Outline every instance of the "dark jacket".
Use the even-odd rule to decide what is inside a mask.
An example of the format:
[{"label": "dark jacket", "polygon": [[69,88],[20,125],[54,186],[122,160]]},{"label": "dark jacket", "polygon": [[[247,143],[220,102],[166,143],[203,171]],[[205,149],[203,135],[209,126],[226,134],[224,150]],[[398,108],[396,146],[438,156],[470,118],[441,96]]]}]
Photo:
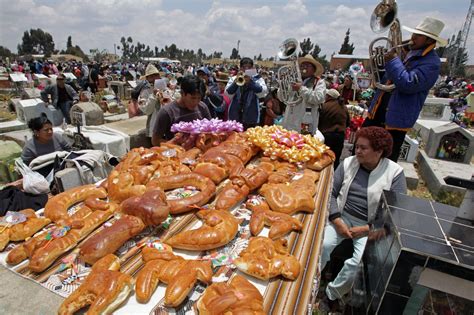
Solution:
[{"label": "dark jacket", "polygon": [[263,79],[259,76],[255,76],[245,88],[243,95],[244,99],[242,101],[242,91],[244,88],[237,85],[234,79],[226,89],[227,93],[231,96],[233,96],[230,106],[229,105],[228,119],[237,121],[248,124],[257,124],[260,120],[260,113],[259,98],[256,94],[263,93],[261,94],[267,93],[267,89]]},{"label": "dark jacket", "polygon": [[[48,102],[48,95],[51,95],[51,102],[53,106],[57,108],[58,104],[58,88],[56,84],[52,85],[48,85],[42,92],[41,90],[41,98],[44,102]],[[68,95],[71,101],[75,102],[79,102],[79,97],[75,90],[69,85],[65,83],[65,88]]]},{"label": "dark jacket", "polygon": [[[430,89],[433,87],[440,73],[440,60],[432,45],[423,50],[410,51],[403,63],[398,57],[387,62],[385,67],[386,71],[385,79],[389,79],[396,87],[391,93],[386,112],[385,118],[385,122],[387,129],[395,129],[406,130],[412,127],[415,123],[426,99]],[[380,104],[384,92],[378,89],[369,108],[369,118],[373,118]]]}]

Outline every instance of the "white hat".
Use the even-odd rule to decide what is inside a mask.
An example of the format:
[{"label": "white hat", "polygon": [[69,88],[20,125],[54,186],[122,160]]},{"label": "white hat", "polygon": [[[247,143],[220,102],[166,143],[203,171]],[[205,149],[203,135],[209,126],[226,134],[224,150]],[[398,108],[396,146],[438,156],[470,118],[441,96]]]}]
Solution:
[{"label": "white hat", "polygon": [[443,47],[447,45],[448,41],[445,39],[439,37],[440,34],[444,27],[444,23],[437,19],[429,17],[425,17],[423,21],[418,24],[414,29],[404,26],[401,27],[410,32],[427,36],[435,40],[439,43],[439,46]]},{"label": "white hat", "polygon": [[331,89],[327,90],[326,94],[335,99],[338,99],[340,95],[340,93],[335,89]]},{"label": "white hat", "polygon": [[158,70],[152,63],[148,64],[145,70],[145,74],[139,78],[142,80],[145,80],[146,78],[147,77],[154,74],[160,74]]}]

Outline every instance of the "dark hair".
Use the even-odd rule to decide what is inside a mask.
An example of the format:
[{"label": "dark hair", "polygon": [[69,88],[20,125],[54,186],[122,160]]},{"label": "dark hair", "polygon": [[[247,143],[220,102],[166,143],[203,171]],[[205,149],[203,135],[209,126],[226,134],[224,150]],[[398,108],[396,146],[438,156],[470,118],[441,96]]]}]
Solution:
[{"label": "dark hair", "polygon": [[199,93],[203,96],[203,91],[205,91],[205,86],[203,81],[198,77],[194,75],[187,75],[182,78],[181,83],[181,88],[182,94],[194,94]]},{"label": "dark hair", "polygon": [[252,59],[247,57],[245,57],[240,60],[240,67],[244,67],[242,66],[249,64],[247,65],[253,66],[253,64],[254,64]]},{"label": "dark hair", "polygon": [[357,142],[358,138],[365,138],[369,141],[370,145],[374,151],[383,150],[382,157],[386,157],[391,155],[392,151],[393,141],[391,134],[383,128],[374,126],[366,127],[359,129],[356,133],[355,138],[355,142]]},{"label": "dark hair", "polygon": [[42,116],[34,118],[33,118],[28,121],[28,127],[33,131],[37,131],[41,130],[44,126],[46,124],[52,124],[47,117],[48,116]]}]

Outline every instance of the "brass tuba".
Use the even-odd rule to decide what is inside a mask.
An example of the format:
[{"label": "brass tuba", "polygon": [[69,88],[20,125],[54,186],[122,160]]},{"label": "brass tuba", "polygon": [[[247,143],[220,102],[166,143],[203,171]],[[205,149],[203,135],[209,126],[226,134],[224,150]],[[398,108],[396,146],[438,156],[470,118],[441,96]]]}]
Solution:
[{"label": "brass tuba", "polygon": [[[376,33],[381,33],[389,29],[389,37],[378,37],[371,42],[369,46],[369,64],[373,83],[377,89],[389,92],[395,88],[395,84],[385,85],[380,82],[385,72],[385,63],[384,54],[394,48],[400,57],[402,51],[402,47],[410,44],[410,42],[402,45],[402,39],[399,20],[397,18],[398,7],[395,0],[382,0],[373,11],[370,23],[371,29]],[[375,45],[379,42],[385,43],[385,45]]]},{"label": "brass tuba", "polygon": [[302,82],[300,70],[297,60],[297,53],[299,42],[293,38],[289,38],[284,41],[280,46],[280,51],[278,52],[278,56],[280,60],[289,60],[290,63],[279,68],[277,74],[277,78],[279,86],[280,94],[282,98],[281,100],[287,105],[293,105],[301,101],[302,97],[299,92],[292,89],[292,84],[298,82]]}]

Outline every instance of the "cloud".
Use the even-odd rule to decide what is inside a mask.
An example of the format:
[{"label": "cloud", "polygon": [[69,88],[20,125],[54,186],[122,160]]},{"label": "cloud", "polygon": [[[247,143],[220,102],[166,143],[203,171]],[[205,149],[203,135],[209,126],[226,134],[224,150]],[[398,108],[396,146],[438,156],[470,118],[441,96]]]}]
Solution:
[{"label": "cloud", "polygon": [[[131,0],[0,0],[0,44],[14,51],[20,42],[24,31],[34,28],[40,28],[52,34],[58,50],[65,48],[67,37],[71,34],[74,45],[78,45],[86,52],[93,48],[106,49],[111,52],[122,36],[131,36],[135,43],[139,41],[153,48],[156,46],[160,49],[175,42],[179,48],[196,50],[200,47],[206,53],[222,50],[224,58],[230,56],[231,51],[240,39],[240,55],[252,57],[261,53],[265,57],[274,56],[283,40],[292,36],[300,41],[308,37],[321,48],[321,54],[330,58],[330,54],[339,50],[348,28],[350,28],[350,42],[355,44],[355,54],[367,54],[369,43],[379,35],[373,33],[369,26],[369,19],[375,4],[367,0],[354,1],[349,5],[327,0],[315,1],[300,0],[280,1],[265,0],[249,2],[221,1],[216,0],[188,1],[183,6],[183,1],[144,0],[138,2]],[[464,9],[457,5],[447,5],[445,0],[422,0],[427,2],[422,7],[418,2],[408,5],[403,3],[399,3],[399,16],[401,23],[414,27],[424,15],[434,16],[444,21],[446,26],[441,35],[448,38],[462,27],[469,6],[468,0],[463,0]],[[469,52],[474,52],[472,31],[467,46]],[[404,38],[411,35],[404,32]]]}]

